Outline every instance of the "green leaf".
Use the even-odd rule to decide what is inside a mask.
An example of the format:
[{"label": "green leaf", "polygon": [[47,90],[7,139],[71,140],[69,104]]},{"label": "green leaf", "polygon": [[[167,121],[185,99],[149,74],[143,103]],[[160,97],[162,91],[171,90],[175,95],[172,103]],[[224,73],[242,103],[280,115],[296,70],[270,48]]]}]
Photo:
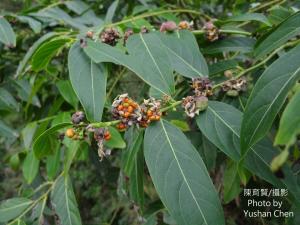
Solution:
[{"label": "green leaf", "polygon": [[300,133],[300,116],[299,112],[300,100],[300,91],[298,91],[292,98],[291,100],[285,109],[283,113],[280,121],[280,125],[275,139],[275,144],[278,145],[289,145],[293,144],[296,140],[296,136]]},{"label": "green leaf", "polygon": [[200,135],[202,136],[202,142],[198,149],[201,156],[205,164],[208,171],[209,171],[215,168],[216,161],[217,155],[217,149],[204,135]]},{"label": "green leaf", "polygon": [[228,203],[238,196],[241,191],[240,185],[240,181],[238,171],[238,164],[234,162],[230,161],[229,161],[226,166],[226,169],[224,175],[223,181],[224,189],[223,194],[224,192],[224,201],[226,205]]},{"label": "green leaf", "polygon": [[46,167],[47,175],[48,179],[53,180],[56,176],[58,173],[60,167],[60,163],[61,153],[59,146],[56,146],[59,148],[55,149],[55,150],[53,155],[49,155],[46,160]]},{"label": "green leaf", "polygon": [[56,83],[56,84],[59,91],[63,98],[69,103],[76,109],[77,109],[78,103],[78,99],[75,93],[69,80],[61,80]]},{"label": "green leaf", "polygon": [[23,141],[24,143],[24,147],[27,149],[29,149],[33,140],[34,135],[37,129],[37,124],[36,122],[33,122],[29,123],[23,128],[21,132]]},{"label": "green leaf", "polygon": [[111,135],[111,139],[105,142],[105,146],[109,148],[117,148],[122,149],[126,147],[126,144],[123,139],[121,135],[118,130],[113,127],[108,127],[108,129]]},{"label": "green leaf", "polygon": [[84,2],[80,0],[79,1],[77,0],[73,0],[71,1],[67,1],[63,3],[71,10],[77,14],[80,15],[82,14],[89,9],[89,5],[88,5]]},{"label": "green leaf", "polygon": [[18,216],[23,212],[29,207],[30,207],[33,202],[32,200],[24,198],[10,198],[12,199],[5,200],[1,202],[0,207],[0,222],[7,222],[12,219],[16,218]]},{"label": "green leaf", "polygon": [[[210,101],[207,110],[201,113],[197,119],[197,123],[202,133],[223,152],[236,162],[240,162],[241,158],[235,158],[236,150],[240,156],[240,144],[239,137],[242,118],[242,113],[232,106],[221,102]],[[255,174],[270,183],[278,187],[287,187],[296,197],[300,195],[299,188],[295,187],[295,178],[292,174],[292,171],[288,168],[284,168],[285,177],[284,180],[280,180],[274,175],[270,169],[270,164],[273,158],[279,153],[278,149],[274,148],[271,141],[267,139],[263,139],[254,146],[251,149],[244,159],[244,165],[251,173]],[[229,140],[228,145],[236,149],[230,151],[228,149],[227,142],[224,142],[224,138]]]},{"label": "green leaf", "polygon": [[32,69],[37,72],[41,70],[46,69],[49,63],[54,56],[64,47],[66,43],[67,43],[71,40],[68,38],[57,38],[59,39],[54,39],[50,41],[43,43],[37,50],[32,57]]},{"label": "green leaf", "polygon": [[69,52],[68,61],[69,74],[71,83],[73,88],[85,111],[87,116],[87,119],[91,122],[101,121],[104,106],[106,98],[106,89],[107,71],[106,67],[102,64],[97,64],[93,63],[91,59],[88,58],[82,50],[79,43],[77,41],[71,48]]},{"label": "green leaf", "polygon": [[36,33],[40,33],[41,31],[42,25],[38,20],[31,18],[33,17],[25,16],[17,16],[17,17],[21,22],[26,23],[30,26],[30,28]]},{"label": "green leaf", "polygon": [[271,24],[265,15],[261,13],[245,13],[240,15],[234,16],[227,18],[225,22],[233,22],[250,21],[256,21],[261,22],[267,25],[267,26],[271,26]]},{"label": "green leaf", "polygon": [[70,144],[67,147],[65,157],[64,166],[64,170],[65,174],[67,174],[75,157],[77,153],[80,148],[80,142],[78,141],[74,141],[72,140]]},{"label": "green leaf", "polygon": [[4,17],[0,16],[0,42],[1,42],[8,46],[15,47],[16,45],[16,37],[14,32],[11,26],[7,20]]},{"label": "green leaf", "polygon": [[19,219],[18,220],[11,224],[12,225],[26,225],[25,222]]},{"label": "green leaf", "polygon": [[53,138],[53,136],[57,131],[61,129],[72,125],[72,123],[60,123],[62,124],[58,124],[48,129],[38,136],[35,140],[33,144],[33,150],[35,154],[35,156],[39,159],[45,156],[53,154],[55,149],[56,149],[58,142],[57,143],[57,138],[55,135]]},{"label": "green leaf", "polygon": [[172,35],[168,35],[163,33],[157,32],[157,34],[160,38],[163,44],[166,49],[171,63],[174,70],[186,77],[191,78],[199,77],[208,76],[208,70],[206,62],[199,49],[197,42],[193,33],[189,31],[179,31]]},{"label": "green leaf", "polygon": [[123,156],[122,162],[123,160],[123,170],[128,177],[132,172],[133,168],[135,165],[135,159],[138,151],[139,152],[141,150],[143,141],[143,132],[140,131],[140,130],[132,128],[130,128],[126,133],[125,137],[127,142],[127,147],[124,151]]},{"label": "green leaf", "polygon": [[170,61],[168,60],[168,56],[162,49],[162,43],[158,37],[154,34],[148,33],[150,34],[138,34],[130,36],[126,44],[128,50],[132,60],[132,66],[137,69],[134,69],[143,75],[146,81],[149,80],[149,84],[153,83],[157,86],[163,85],[165,90],[169,90],[165,93],[174,93],[174,79],[173,75]]},{"label": "green leaf", "polygon": [[241,37],[228,37],[228,38],[213,43],[208,45],[208,46],[203,49],[203,53],[206,54],[213,54],[225,52],[238,52],[247,53],[252,51],[255,43],[255,40],[251,38]]},{"label": "green leaf", "polygon": [[59,35],[59,33],[53,32],[49,32],[40,38],[30,47],[22,60],[19,64],[17,69],[15,77],[16,77],[20,76],[23,72],[23,69],[24,71],[26,65],[31,58],[32,56],[39,47],[41,44],[50,39],[58,35]]},{"label": "green leaf", "polygon": [[273,159],[270,166],[272,171],[276,171],[281,168],[283,164],[287,161],[289,155],[289,151],[287,147],[286,149],[281,152],[275,157]]},{"label": "green leaf", "polygon": [[276,5],[270,9],[269,12],[269,17],[268,15],[269,20],[271,23],[276,25],[280,23],[293,14],[293,11],[283,7],[279,5]]},{"label": "green leaf", "polygon": [[156,34],[150,34],[139,34],[133,35],[128,39],[127,44],[129,55],[126,55],[122,50],[115,48],[103,43],[88,40],[87,45],[84,50],[91,59],[96,63],[103,62],[111,62],[125,66],[132,71],[148,84],[165,95],[171,95],[174,91],[174,80],[171,65],[168,59],[168,54],[161,50],[162,44]]},{"label": "green leaf", "polygon": [[190,128],[187,122],[186,121],[178,120],[173,120],[169,121],[172,122],[170,123],[176,126],[180,129],[181,129],[181,131],[185,132],[190,131]]},{"label": "green leaf", "polygon": [[26,156],[25,161],[24,159],[22,170],[23,168],[23,175],[28,184],[31,184],[34,179],[36,176],[38,172],[39,166],[39,162],[40,162],[36,157],[33,151],[29,151]]},{"label": "green leaf", "polygon": [[31,16],[45,18],[49,18],[61,23],[62,22],[71,26],[77,29],[81,30],[85,30],[86,28],[86,26],[85,26],[74,19],[68,14],[63,10],[58,7],[47,7],[42,9],[36,13],[30,13]]},{"label": "green leaf", "polygon": [[111,23],[115,14],[117,8],[119,3],[119,0],[114,0],[116,1],[113,1],[107,10],[107,12],[105,18],[105,22],[107,23]]},{"label": "green leaf", "polygon": [[24,79],[20,79],[22,80],[13,80],[13,84],[18,93],[18,98],[19,96],[22,100],[32,104],[38,107],[41,107],[40,101],[36,95],[32,95],[32,89],[33,89],[30,84],[28,80]]},{"label": "green leaf", "polygon": [[129,181],[130,189],[130,193],[131,199],[137,203],[141,209],[142,210],[143,210],[144,200],[144,174],[144,159],[143,152],[141,148],[139,148],[139,150],[135,155],[133,159],[133,168],[130,174],[130,183]]},{"label": "green leaf", "polygon": [[225,224],[221,205],[218,198],[216,191],[209,176],[205,166],[201,158],[190,142],[180,130],[166,121],[162,120],[146,129],[144,145],[144,152],[147,165],[155,187],[162,201],[172,216],[178,224],[191,224],[195,225],[210,224]]},{"label": "green leaf", "polygon": [[17,132],[10,127],[5,124],[5,123],[0,120],[0,136],[5,137],[12,139],[14,139],[18,137],[20,135]]},{"label": "green leaf", "polygon": [[13,110],[17,111],[19,110],[19,106],[15,99],[14,98],[6,89],[2,88],[0,88],[0,110]]},{"label": "green leaf", "polygon": [[240,157],[239,132],[241,121],[238,120],[232,111],[237,111],[236,114],[238,113],[240,114],[238,110],[229,110],[225,108],[227,105],[223,103],[211,102],[210,100],[208,109],[204,112],[199,115],[196,119],[197,124],[203,134],[215,145],[222,151],[231,158],[236,161],[238,161]]},{"label": "green leaf", "polygon": [[209,70],[209,76],[212,77],[212,76],[223,72],[230,69],[236,68],[238,65],[237,61],[235,60],[224,60],[216,63],[214,63],[208,66]]},{"label": "green leaf", "polygon": [[75,196],[73,190],[71,181],[68,175],[63,175],[58,178],[55,183],[53,190],[51,194],[51,201],[53,205],[54,209],[58,216],[62,225],[82,225],[81,220]]},{"label": "green leaf", "polygon": [[265,36],[262,37],[262,40],[259,40],[257,46],[255,46],[254,54],[257,60],[263,57],[282,45],[283,44],[290,39],[294,37],[300,33],[300,25],[299,27],[300,19],[300,12],[298,12],[293,15],[289,17],[284,21],[281,23]]},{"label": "green leaf", "polygon": [[258,80],[255,85],[247,102],[244,115],[241,131],[241,142],[242,154],[244,155],[252,145],[264,137],[270,128],[278,112],[283,105],[289,91],[300,77],[300,46],[293,49],[278,59],[267,68]]}]

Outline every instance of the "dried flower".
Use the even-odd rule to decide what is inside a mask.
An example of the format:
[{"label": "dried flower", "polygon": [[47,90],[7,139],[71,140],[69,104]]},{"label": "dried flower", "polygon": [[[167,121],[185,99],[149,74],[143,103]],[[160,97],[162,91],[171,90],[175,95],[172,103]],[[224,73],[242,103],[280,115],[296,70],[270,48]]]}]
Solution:
[{"label": "dried flower", "polygon": [[193,78],[192,81],[192,87],[194,90],[195,96],[204,96],[208,97],[213,95],[212,86],[212,82],[206,77],[202,78]]},{"label": "dried flower", "polygon": [[219,32],[218,28],[214,25],[212,21],[208,21],[210,22],[205,23],[204,28],[207,40],[211,42],[218,40],[219,36]]},{"label": "dried flower", "polygon": [[130,29],[126,31],[123,38],[123,45],[125,46],[127,41],[130,36],[134,34],[133,30],[131,29]]},{"label": "dried flower", "polygon": [[98,148],[98,155],[100,159],[100,162],[105,156],[109,155],[106,153],[109,152],[109,149],[104,149],[104,145],[105,141],[108,141],[111,137],[111,135],[108,129],[106,128],[97,128],[95,129],[94,130],[94,139],[96,140]]},{"label": "dried flower", "polygon": [[228,96],[232,96],[233,97],[238,96],[239,92],[246,91],[247,85],[247,81],[245,77],[240,77],[242,78],[234,79],[234,78],[227,81],[222,85],[222,90],[224,93],[225,91]]},{"label": "dried flower", "polygon": [[178,24],[178,28],[181,29],[190,29],[192,24],[193,23],[190,23],[186,21],[182,21]]},{"label": "dried flower", "polygon": [[149,30],[146,26],[142,26],[140,30],[140,33],[145,34],[145,33],[149,33]]},{"label": "dried flower", "polygon": [[183,99],[182,106],[185,110],[185,112],[188,116],[192,118],[199,114],[200,111],[205,111],[208,106],[208,98],[204,96],[187,96],[187,97]]},{"label": "dried flower", "polygon": [[108,28],[100,34],[100,38],[101,42],[111,45],[111,46],[115,46],[120,38],[120,35],[118,31],[114,28]]},{"label": "dried flower", "polygon": [[87,31],[86,33],[86,37],[89,38],[91,38],[92,40],[94,33],[93,31]]}]

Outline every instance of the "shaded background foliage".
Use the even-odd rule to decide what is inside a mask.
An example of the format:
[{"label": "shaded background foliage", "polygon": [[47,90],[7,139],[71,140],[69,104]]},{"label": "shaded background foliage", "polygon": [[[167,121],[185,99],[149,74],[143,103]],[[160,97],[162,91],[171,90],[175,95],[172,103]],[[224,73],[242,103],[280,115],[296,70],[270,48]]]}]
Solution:
[{"label": "shaded background foliage", "polygon": [[[255,68],[250,67],[258,63],[255,57],[263,54],[257,48],[268,33],[275,32],[273,28],[293,14],[296,18],[299,5],[298,1],[272,1],[265,8],[259,9],[260,6],[269,3],[264,1],[142,1],[85,1],[81,7],[73,7],[60,1],[43,0],[37,1],[0,1],[1,15],[5,15],[16,34],[16,48],[0,44],[0,94],[5,97],[5,101],[0,101],[0,154],[1,158],[0,171],[0,200],[17,196],[36,197],[34,190],[42,184],[44,180],[53,181],[63,169],[63,163],[57,163],[63,154],[68,154],[75,147],[65,139],[63,146],[59,141],[43,140],[42,144],[47,143],[55,154],[36,162],[30,157],[33,140],[49,127],[62,122],[70,122],[71,113],[82,108],[69,82],[68,59],[69,48],[77,37],[77,28],[81,30],[81,38],[87,30],[82,25],[99,27],[105,23],[120,21],[125,18],[156,10],[175,9],[185,9],[195,11],[202,15],[187,12],[179,13],[167,13],[125,24],[120,24],[120,28],[125,31],[128,26],[137,30],[142,26],[158,28],[163,21],[170,20],[178,21],[185,20],[194,22],[195,35],[200,48],[208,64],[210,78],[217,84],[227,79],[224,75],[224,71],[232,70],[234,74],[249,75],[246,68],[251,68],[251,76],[248,76],[248,90],[235,98],[220,93],[212,99],[227,103],[242,111],[247,110],[246,103],[257,79],[277,58],[285,53],[281,46],[291,39],[297,44],[295,35],[287,36],[285,41],[264,54],[276,53]],[[96,150],[86,144],[81,144],[75,156],[69,172],[83,224],[176,224],[163,206],[155,190],[147,168],[141,170],[144,177],[144,199],[134,196],[129,177],[124,174],[122,170],[124,155],[123,150],[114,149],[109,157],[100,162]],[[247,208],[244,199],[238,195],[243,189],[243,183],[247,183],[247,188],[274,188],[274,183],[281,182],[271,172],[261,175],[251,163],[253,158],[248,157],[247,170],[239,170],[236,161],[240,156],[235,155],[229,159],[224,153],[232,154],[233,149],[224,150],[222,140],[208,132],[204,125],[210,126],[213,122],[199,118],[197,120],[201,133],[195,121],[183,116],[183,110],[178,108],[177,112],[170,112],[166,118],[183,131],[201,155],[222,201],[226,224],[299,224],[299,210],[296,203],[291,205],[290,199],[283,200],[286,211],[293,207],[296,216],[291,219],[278,218],[266,219],[248,219],[243,216],[243,209]],[[101,121],[111,121],[110,106],[115,96],[122,93],[127,93],[138,102],[149,96],[149,86],[133,73],[121,66],[108,63],[107,99]],[[208,19],[207,15],[211,18],[217,18],[216,24],[224,30],[233,30],[243,35],[232,35],[228,32],[221,32],[220,40],[211,44],[205,39],[202,31],[203,23]],[[59,35],[63,41],[51,44],[49,48],[55,45],[54,50],[47,52],[48,48],[36,51],[22,68],[22,61],[36,41],[44,35],[50,39]],[[190,94],[189,81],[176,75],[176,100]],[[43,224],[58,224],[58,216],[48,201],[43,218]],[[292,145],[289,166],[299,159],[298,143]],[[255,10],[268,16],[256,15],[251,18],[232,18],[231,15],[243,15],[245,12]],[[227,108],[233,124],[241,121],[241,113],[231,108]],[[283,108],[276,117],[269,136],[274,137],[279,126]],[[205,115],[216,113],[221,105],[212,102]],[[295,186],[288,189],[295,194],[299,190],[299,178],[295,177]],[[30,212],[25,224],[38,224]],[[227,133],[239,142],[239,136],[230,133],[224,128]],[[277,154],[271,151],[269,155],[265,152],[270,160]],[[130,138],[122,134],[128,145]],[[233,28],[245,22],[242,28]],[[287,50],[295,45],[286,45]],[[53,139],[58,140],[57,134]],[[270,184],[259,178],[267,180]],[[290,97],[294,94],[291,90]],[[249,150],[243,147],[243,151]]]}]

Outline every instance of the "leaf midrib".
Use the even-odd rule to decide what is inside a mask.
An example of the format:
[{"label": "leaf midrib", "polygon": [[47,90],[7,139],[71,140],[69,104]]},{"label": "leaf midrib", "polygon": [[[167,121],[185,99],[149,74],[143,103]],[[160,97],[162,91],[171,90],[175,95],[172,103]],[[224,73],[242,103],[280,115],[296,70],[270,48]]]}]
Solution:
[{"label": "leaf midrib", "polygon": [[14,206],[2,209],[0,209],[1,212],[3,212],[18,208],[22,207],[24,205],[29,205],[33,202],[31,201],[27,201],[29,202],[20,203],[22,204],[14,205]]},{"label": "leaf midrib", "polygon": [[168,83],[165,79],[165,78],[162,73],[162,72],[159,67],[149,48],[147,44],[142,36],[141,32],[139,35],[147,51],[147,52],[149,55],[154,64],[158,71],[161,77],[164,82],[165,87],[169,90]]},{"label": "leaf midrib", "polygon": [[[297,74],[300,70],[300,66],[291,76],[280,89],[277,93],[273,100],[268,107],[263,115],[263,116],[260,120],[253,133],[252,134],[248,143],[251,144],[252,141],[254,136],[255,135],[257,130],[260,126],[262,122],[266,116],[270,109],[273,105],[275,101],[276,101],[278,97],[282,92],[285,87],[286,87],[290,80],[292,80]],[[243,154],[244,156],[249,150],[249,149]]]},{"label": "leaf midrib", "polygon": [[200,76],[204,76],[203,74],[190,64],[174,51],[166,45],[164,45],[169,51],[177,57],[184,63],[189,67]]},{"label": "leaf midrib", "polygon": [[[104,51],[101,51],[94,47],[90,47],[90,49],[91,49],[102,54],[118,63],[118,64],[122,65],[126,67],[130,70],[136,74],[140,74],[135,71],[137,70],[135,70],[129,65],[125,63],[123,63],[119,60],[113,56],[108,54]],[[152,84],[149,85],[166,95],[169,95],[152,83]],[[147,81],[142,77],[144,76],[138,75],[141,79],[147,83],[151,83],[148,81]],[[126,57],[128,57],[127,55]],[[101,63],[101,60],[100,61]],[[168,89],[169,91],[169,88]]]},{"label": "leaf midrib", "polygon": [[[240,135],[234,131],[234,129],[227,123],[222,118],[221,122],[222,120],[226,126],[231,130],[232,130],[233,133],[239,138],[240,138]],[[255,150],[253,147],[250,147],[251,150],[261,159],[263,163],[267,165],[269,168],[269,164],[262,158],[261,157]],[[217,115],[217,112],[213,110],[210,106],[208,106],[208,110],[209,108],[213,113],[219,117],[220,117],[218,113]]]},{"label": "leaf midrib", "polygon": [[192,197],[195,202],[206,225],[208,225],[208,224],[201,209],[193,192],[191,189],[189,184],[184,174],[174,149],[167,132],[163,123],[163,121],[160,121],[162,127],[165,134],[167,140],[169,144],[175,159],[182,176],[188,188],[190,193],[191,193]]}]

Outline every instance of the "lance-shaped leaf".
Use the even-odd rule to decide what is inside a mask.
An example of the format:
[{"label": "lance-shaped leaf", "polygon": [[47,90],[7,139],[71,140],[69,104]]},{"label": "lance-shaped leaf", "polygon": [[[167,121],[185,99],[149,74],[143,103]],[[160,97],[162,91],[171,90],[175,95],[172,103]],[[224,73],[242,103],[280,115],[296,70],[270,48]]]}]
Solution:
[{"label": "lance-shaped leaf", "polygon": [[106,93],[107,71],[106,67],[102,64],[95,64],[90,58],[86,56],[81,47],[77,41],[71,48],[69,52],[68,61],[69,74],[72,86],[86,113],[87,119],[94,122],[97,121],[101,121],[104,106],[106,98]]},{"label": "lance-shaped leaf", "polygon": [[204,48],[202,52],[205,54],[213,54],[225,52],[236,52],[238,51],[244,53],[252,52],[255,41],[253,38],[243,37],[230,37],[223,40],[218,41],[210,44],[206,47]]},{"label": "lance-shaped leaf", "polygon": [[0,207],[0,222],[7,222],[12,219],[16,218],[18,216],[28,208],[33,202],[32,200],[25,198],[13,198],[1,202]]},{"label": "lance-shaped leaf", "polygon": [[267,25],[267,26],[271,26],[271,24],[265,15],[261,13],[245,13],[247,14],[243,14],[230,17],[228,19],[227,18],[225,22],[232,22],[249,21],[256,21],[261,22]]},{"label": "lance-shaped leaf", "polygon": [[65,44],[69,42],[71,40],[68,38],[58,38],[44,43],[39,47],[32,57],[32,69],[37,72],[41,70],[46,68],[51,60],[65,45]]},{"label": "lance-shaped leaf", "polygon": [[300,133],[300,115],[299,111],[300,103],[300,91],[298,91],[293,97],[287,106],[283,114],[280,122],[280,126],[278,132],[276,136],[275,143],[281,145],[289,145],[293,144],[296,140],[296,136]]},{"label": "lance-shaped leaf", "polygon": [[87,46],[83,49],[91,59],[96,63],[103,62],[110,62],[124,66],[132,71],[148,84],[163,94],[170,95],[174,92],[174,80],[172,72],[171,64],[168,59],[168,55],[162,50],[163,46],[159,38],[153,34],[139,34],[131,36],[128,40],[127,44],[129,55],[127,55],[121,50],[99,42],[94,42],[88,39]]},{"label": "lance-shaped leaf", "polygon": [[32,56],[35,52],[40,46],[41,44],[50,39],[54,37],[60,33],[53,32],[49,32],[40,38],[30,47],[22,60],[19,64],[17,69],[15,77],[16,77],[20,76],[23,72],[23,69],[24,71],[26,65]]},{"label": "lance-shaped leaf", "polygon": [[215,189],[204,164],[200,156],[191,143],[181,131],[176,127],[168,122],[162,120],[147,128],[145,135],[144,148],[145,159],[151,176],[156,189],[162,201],[168,210],[177,223],[183,225],[205,225],[216,224],[220,225],[225,224],[222,209]]},{"label": "lance-shaped leaf", "polygon": [[278,59],[265,70],[255,85],[247,102],[247,103],[242,124],[241,135],[241,141],[242,155],[246,154],[247,150],[265,136],[271,126],[274,119],[284,102],[290,89],[300,77],[300,46],[293,49]]},{"label": "lance-shaped leaf", "polygon": [[72,184],[70,179],[68,175],[64,175],[59,177],[57,181],[55,183],[53,190],[51,194],[51,201],[54,207],[56,213],[57,213],[62,225],[82,225],[81,220],[75,196],[73,191]]},{"label": "lance-shaped leaf", "polygon": [[200,51],[196,40],[194,35],[189,31],[182,30],[177,32],[172,35],[167,35],[163,33],[159,32],[156,33],[160,38],[163,44],[167,51],[171,63],[174,70],[186,77],[191,78],[206,76],[208,76],[208,68],[205,60]]},{"label": "lance-shaped leaf", "polygon": [[258,59],[263,57],[274,50],[279,47],[287,41],[300,33],[300,12],[298,12],[293,15],[289,17],[272,30],[268,35],[262,37],[262,39],[257,41],[257,46],[255,47],[254,54],[256,57]]},{"label": "lance-shaped leaf", "polygon": [[39,166],[40,161],[37,159],[33,151],[29,151],[26,156],[25,161],[24,159],[22,170],[23,168],[23,175],[28,184],[31,184],[34,179],[36,176],[38,172]]},{"label": "lance-shaped leaf", "polygon": [[15,47],[16,43],[16,37],[14,32],[11,26],[8,22],[4,17],[0,16],[0,42],[4,43],[6,45],[11,47]]},{"label": "lance-shaped leaf", "polygon": [[[240,128],[242,120],[242,113],[232,106],[221,102],[210,101],[207,110],[199,115],[197,122],[198,126],[203,134],[222,151],[236,162],[237,162],[242,158],[236,158],[235,153],[236,152],[240,153],[240,144],[239,140]],[[283,181],[279,179],[270,171],[270,164],[273,158],[279,153],[278,149],[274,148],[270,140],[264,139],[255,145],[254,145],[244,159],[244,166],[250,171],[270,183],[278,187],[284,187],[284,185],[292,192],[294,196],[300,196],[299,190],[295,184],[295,177],[293,176],[291,171],[288,167],[284,168],[285,177]],[[218,140],[223,138],[231,139],[230,143],[223,142],[223,140]],[[231,147],[236,149],[229,151]]]},{"label": "lance-shaped leaf", "polygon": [[57,137],[53,136],[57,131],[68,126],[72,125],[72,123],[59,123],[61,124],[57,124],[50,128],[45,131],[36,138],[33,144],[33,150],[37,158],[41,158],[44,156],[50,155],[53,154],[56,149],[57,145]]}]

